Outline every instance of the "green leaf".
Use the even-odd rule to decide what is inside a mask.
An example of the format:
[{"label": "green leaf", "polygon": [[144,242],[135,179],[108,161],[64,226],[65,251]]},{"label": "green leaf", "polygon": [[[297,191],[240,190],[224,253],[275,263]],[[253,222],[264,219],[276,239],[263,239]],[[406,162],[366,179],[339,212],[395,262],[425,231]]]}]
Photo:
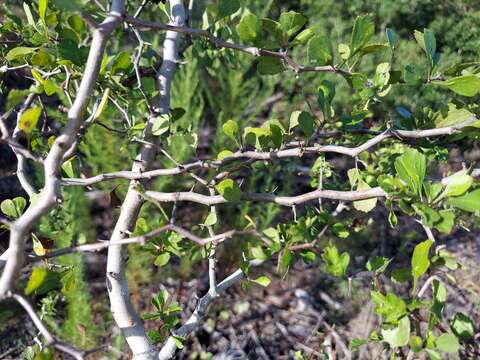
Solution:
[{"label": "green leaf", "polygon": [[233,155],[233,152],[229,150],[222,150],[217,156],[217,160],[221,160],[225,158]]},{"label": "green leaf", "polygon": [[343,276],[346,274],[346,270],[348,266],[350,261],[350,255],[346,252],[340,254],[337,248],[333,245],[329,245],[324,248],[322,255],[322,259],[324,260],[326,269],[327,272],[334,276]]},{"label": "green leaf", "polygon": [[480,92],[480,79],[477,75],[470,74],[459,76],[459,77],[452,78],[446,81],[433,81],[432,84],[446,87],[460,95],[468,97],[472,97]]},{"label": "green leaf", "polygon": [[369,15],[364,15],[356,18],[353,28],[352,33],[350,45],[351,52],[352,50],[351,56],[355,55],[359,50],[367,44],[374,34],[375,29],[374,28],[374,23]]},{"label": "green leaf", "polygon": [[263,29],[274,37],[276,42],[274,43],[276,47],[280,46],[284,46],[284,47],[288,45],[287,42],[288,42],[287,35],[282,29],[282,27],[280,23],[271,19],[265,18],[263,19],[262,20],[262,25]]},{"label": "green leaf", "polygon": [[448,234],[450,233],[454,225],[455,216],[455,212],[452,210],[443,210],[439,212],[439,213],[441,217],[440,221],[439,221],[434,225],[437,230],[443,233]]},{"label": "green leaf", "polygon": [[459,350],[460,346],[458,338],[453,334],[449,333],[445,333],[436,338],[435,344],[436,344],[437,349],[443,352],[450,353],[457,353]]},{"label": "green leaf", "polygon": [[382,88],[388,84],[390,77],[390,64],[386,62],[385,63],[381,63],[377,66],[376,71],[374,78],[374,85],[379,88]]},{"label": "green leaf", "polygon": [[473,182],[473,178],[469,175],[465,174],[458,174],[448,178],[447,185],[444,192],[445,196],[458,196],[464,194],[471,186]]},{"label": "green leaf", "polygon": [[353,338],[350,344],[350,349],[353,353],[354,352],[358,351],[361,346],[368,344],[368,340],[364,339]]},{"label": "green leaf", "polygon": [[61,277],[61,281],[63,285],[62,288],[62,292],[69,292],[75,289],[75,285],[76,281],[75,276],[73,269],[68,271]]},{"label": "green leaf", "polygon": [[205,220],[204,225],[207,226],[212,226],[216,224],[217,222],[217,217],[215,213],[214,212],[210,212]]},{"label": "green leaf", "polygon": [[110,88],[106,88],[102,96],[102,98],[97,108],[93,117],[93,121],[94,120],[98,119],[103,112],[107,106],[109,98]]},{"label": "green leaf", "polygon": [[313,135],[315,127],[315,123],[313,117],[308,112],[302,111],[298,116],[298,125],[300,129],[307,138],[309,138]]},{"label": "green leaf", "polygon": [[308,28],[299,33],[294,39],[294,40],[291,44],[291,45],[304,44],[308,42],[315,34],[315,33],[312,29]]},{"label": "green leaf", "polygon": [[251,43],[255,44],[258,39],[259,39],[261,30],[261,21],[256,15],[252,14],[248,14],[243,16],[239,23],[236,27],[237,32],[241,40],[246,43]]},{"label": "green leaf", "polygon": [[159,136],[169,131],[170,123],[170,119],[169,115],[165,114],[164,114],[157,116],[153,121],[152,130],[152,134],[155,136]]},{"label": "green leaf", "polygon": [[342,59],[345,60],[349,59],[351,54],[351,50],[349,46],[345,44],[341,43],[338,46],[338,51]]},{"label": "green leaf", "polygon": [[23,102],[30,92],[31,91],[27,90],[12,89],[8,94],[7,100],[7,104],[6,109],[7,111],[11,110],[17,105]]},{"label": "green leaf", "polygon": [[442,360],[442,357],[435,351],[431,349],[425,349],[425,351],[428,355],[430,359],[431,360]]},{"label": "green leaf", "polygon": [[41,108],[39,107],[34,107],[28,109],[23,112],[19,121],[18,125],[21,130],[27,134],[30,134],[36,126],[41,114]]},{"label": "green leaf", "polygon": [[184,348],[184,343],[185,339],[183,337],[177,336],[173,336],[172,334],[172,337],[177,348],[181,350],[182,349]]},{"label": "green leaf", "polygon": [[311,64],[315,66],[320,65],[333,64],[333,50],[331,42],[329,37],[323,36],[314,36],[309,40],[307,53],[308,55],[308,60]]},{"label": "green leaf", "polygon": [[473,212],[480,211],[480,188],[460,196],[456,197],[452,197],[448,199],[448,203],[453,206],[462,210],[469,212]]},{"label": "green leaf", "polygon": [[59,88],[56,83],[52,80],[50,79],[48,79],[43,82],[45,94],[48,96],[50,96],[56,93],[59,89]]},{"label": "green leaf", "polygon": [[286,41],[299,31],[305,24],[307,20],[303,15],[294,11],[289,11],[281,14],[279,20],[281,30],[286,34]]},{"label": "green leaf", "polygon": [[419,278],[427,271],[430,265],[429,254],[429,250],[433,243],[432,240],[426,240],[426,241],[419,243],[415,248],[413,253],[411,262],[412,270],[412,275],[414,279],[414,290],[416,287],[416,283]]},{"label": "green leaf", "polygon": [[131,57],[130,53],[126,51],[122,51],[114,57],[111,68],[111,73],[114,74],[128,70],[132,63],[131,61]]},{"label": "green leaf", "polygon": [[397,324],[399,319],[407,314],[407,306],[404,300],[403,300],[392,293],[389,293],[385,296],[378,292],[372,291],[371,296],[375,311],[379,315],[383,316],[384,321],[388,323]]},{"label": "green leaf", "polygon": [[239,10],[240,6],[240,1],[238,0],[220,0],[218,7],[218,14],[217,19],[220,20],[224,18],[233,14]]},{"label": "green leaf", "polygon": [[47,276],[47,270],[44,268],[38,267],[34,267],[32,271],[32,273],[28,281],[27,285],[25,289],[25,293],[26,295],[30,295],[32,293],[42,285]]},{"label": "green leaf", "polygon": [[436,41],[434,32],[428,29],[424,29],[424,38],[425,52],[426,52],[429,59],[432,63],[432,65],[435,65],[434,61],[435,57],[436,49]]},{"label": "green leaf", "polygon": [[416,335],[410,337],[410,339],[409,344],[410,342],[410,347],[412,350],[412,351],[416,353],[422,350],[423,348],[423,339],[419,336],[414,336]]},{"label": "green leaf", "polygon": [[471,119],[474,115],[473,113],[464,108],[458,108],[453,104],[449,104],[447,113],[445,117],[439,117],[435,119],[435,124],[436,128],[445,127],[453,125],[460,124],[466,121]]},{"label": "green leaf", "polygon": [[25,199],[22,197],[15,197],[13,200],[9,199],[3,200],[1,204],[0,203],[0,208],[3,213],[9,217],[15,219],[21,216],[22,215],[27,203]]},{"label": "green leaf", "polygon": [[344,224],[339,222],[340,223],[336,223],[332,226],[332,230],[338,237],[343,238],[347,238],[350,234],[348,230]]},{"label": "green leaf", "polygon": [[401,347],[406,345],[409,343],[410,333],[410,321],[408,316],[404,316],[399,322],[397,327],[387,330],[383,328],[381,332],[383,337],[383,340],[389,344],[393,348]]},{"label": "green leaf", "polygon": [[264,287],[267,287],[271,282],[271,281],[268,277],[264,276],[262,276],[250,281],[252,281],[253,282]]},{"label": "green leaf", "polygon": [[46,10],[48,6],[48,0],[39,0],[38,8],[38,12],[40,17],[44,22],[45,20],[45,18]]},{"label": "green leaf", "polygon": [[415,149],[409,148],[405,150],[404,154],[398,157],[395,161],[395,168],[399,176],[409,187],[415,194],[421,195],[422,184],[426,174],[426,157]]},{"label": "green leaf", "polygon": [[[370,198],[372,199],[367,199],[353,202],[353,204],[354,208],[360,211],[367,213],[374,209],[377,203],[377,198]],[[362,180],[360,180],[357,187],[357,190],[361,191],[362,190],[366,190],[371,189],[371,188],[367,183]]]},{"label": "green leaf", "polygon": [[231,179],[225,179],[215,186],[216,189],[219,193],[221,195],[229,202],[237,202],[241,199],[242,195],[242,192],[235,181]]},{"label": "green leaf", "polygon": [[163,266],[167,265],[170,259],[170,253],[166,252],[157,256],[154,262],[155,265],[159,267],[163,267]]},{"label": "green leaf", "polygon": [[238,141],[239,127],[237,122],[233,120],[229,120],[223,124],[222,128],[224,133],[231,139],[235,141]]},{"label": "green leaf", "polygon": [[366,267],[368,271],[373,271],[378,274],[379,274],[385,271],[387,267],[392,260],[385,257],[383,257],[375,256],[375,257],[371,259],[367,262]]},{"label": "green leaf", "polygon": [[257,69],[260,74],[263,75],[274,75],[282,72],[285,70],[282,62],[279,58],[266,56],[268,57],[261,57],[257,65]]},{"label": "green leaf", "polygon": [[475,334],[475,326],[473,320],[464,314],[462,313],[457,313],[449,320],[450,327],[456,336],[463,340],[468,340],[472,338]]},{"label": "green leaf", "polygon": [[28,47],[17,47],[12,49],[6,54],[5,59],[8,61],[12,61],[21,58],[23,59],[26,55],[28,55],[32,53],[36,50],[36,48]]},{"label": "green leaf", "polygon": [[23,5],[24,10],[27,18],[28,24],[35,28],[36,26],[35,19],[34,21],[33,15],[30,9],[29,5],[24,2]]}]

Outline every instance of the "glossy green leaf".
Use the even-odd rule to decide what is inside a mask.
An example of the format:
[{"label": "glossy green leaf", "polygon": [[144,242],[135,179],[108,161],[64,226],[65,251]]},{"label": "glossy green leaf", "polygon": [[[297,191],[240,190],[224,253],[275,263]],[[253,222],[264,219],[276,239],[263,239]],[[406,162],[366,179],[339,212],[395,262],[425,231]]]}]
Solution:
[{"label": "glossy green leaf", "polygon": [[356,54],[361,48],[367,44],[374,34],[375,29],[374,28],[374,23],[369,15],[364,15],[356,18],[353,28],[351,38],[350,44],[350,48],[352,52],[351,55]]},{"label": "glossy green leaf", "polygon": [[453,333],[458,337],[464,340],[468,340],[472,338],[475,334],[475,327],[474,323],[472,319],[466,315],[462,313],[457,313],[449,320],[450,327]]},{"label": "glossy green leaf", "polygon": [[121,51],[123,52],[118,53],[113,59],[111,67],[111,73],[114,74],[122,72],[124,72],[129,69],[130,66],[132,65],[130,52],[125,51]]},{"label": "glossy green leaf", "polygon": [[225,179],[215,186],[216,189],[219,193],[221,195],[229,202],[236,202],[240,200],[242,195],[242,192],[235,181],[231,179]]},{"label": "glossy green leaf", "polygon": [[325,264],[326,271],[330,274],[334,276],[344,276],[350,261],[350,255],[346,252],[340,254],[337,248],[333,245],[329,245],[324,248],[322,255],[322,259],[324,260]]},{"label": "glossy green leaf", "polygon": [[16,198],[3,200],[0,205],[0,208],[3,213],[9,217],[13,219],[15,219],[21,216],[22,215],[27,204],[26,200],[22,197],[14,197]]},{"label": "glossy green leaf", "polygon": [[159,267],[163,267],[163,266],[167,265],[170,259],[170,253],[166,252],[163,253],[157,256],[154,262],[155,265]]},{"label": "glossy green leaf", "polygon": [[274,75],[282,72],[285,70],[284,66],[282,62],[279,58],[273,57],[261,57],[257,65],[257,69],[260,74],[263,75]]},{"label": "glossy green leaf", "polygon": [[204,223],[205,226],[212,226],[216,224],[217,222],[217,217],[215,213],[214,212],[210,212],[207,217]]},{"label": "glossy green leaf", "polygon": [[372,291],[371,294],[372,301],[374,305],[374,309],[377,314],[382,316],[384,321],[387,323],[397,324],[399,319],[407,314],[407,306],[404,300],[403,300],[392,293],[389,293],[385,296],[378,292]]},{"label": "glossy green leaf", "polygon": [[349,59],[351,54],[351,50],[349,46],[345,44],[341,43],[338,46],[338,50],[340,57],[344,60],[345,60]]},{"label": "glossy green leaf", "polygon": [[423,348],[423,339],[419,336],[418,336],[415,335],[410,337],[410,342],[409,340],[410,348],[411,348],[413,352],[417,353],[421,351]]},{"label": "glossy green leaf", "polygon": [[279,20],[280,26],[282,30],[287,36],[287,40],[297,33],[306,24],[307,18],[301,14],[294,11],[290,11],[281,13]]},{"label": "glossy green leaf", "polygon": [[267,287],[271,282],[270,278],[269,278],[265,276],[262,276],[250,281],[252,281],[253,282],[264,287]]},{"label": "glossy green leaf", "polygon": [[398,175],[410,188],[415,194],[420,194],[422,188],[422,184],[426,174],[426,157],[415,149],[409,148],[405,150],[404,154],[400,156],[396,159],[394,164]]},{"label": "glossy green leaf", "polygon": [[480,211],[480,189],[475,190],[457,197],[452,197],[448,199],[448,203],[453,206],[462,210],[469,212],[473,212]]},{"label": "glossy green leaf", "polygon": [[298,125],[300,129],[307,138],[309,138],[313,135],[315,128],[315,123],[313,117],[307,112],[303,111],[299,114],[298,119]]},{"label": "glossy green leaf", "polygon": [[469,175],[465,174],[459,174],[454,176],[449,177],[445,190],[445,196],[458,196],[464,194],[471,186],[473,182],[473,178]]},{"label": "glossy green leaf", "polygon": [[32,271],[32,273],[28,281],[27,285],[25,289],[25,293],[26,295],[30,295],[32,293],[42,285],[47,276],[47,271],[45,268],[39,267],[34,267]]},{"label": "glossy green leaf", "polygon": [[224,133],[231,139],[235,141],[238,141],[239,129],[238,123],[233,120],[229,120],[223,124],[222,128]]},{"label": "glossy green leaf", "polygon": [[443,352],[450,353],[457,353],[459,350],[460,346],[458,338],[453,334],[451,333],[445,333],[436,338],[436,339],[435,343],[438,350]]},{"label": "glossy green leaf", "polygon": [[45,16],[48,5],[48,0],[39,0],[38,5],[38,12],[40,17],[44,22],[45,20]]},{"label": "glossy green leaf", "polygon": [[36,126],[41,114],[41,108],[39,107],[34,107],[28,109],[24,111],[20,118],[18,125],[21,130],[27,134],[30,134]]},{"label": "glossy green leaf", "polygon": [[[360,211],[367,213],[374,209],[377,203],[377,198],[372,198],[370,199],[360,200],[353,203],[354,208]],[[359,191],[371,189],[371,188],[367,183],[362,180],[360,180],[358,184],[357,189]]]},{"label": "glossy green leaf", "polygon": [[458,94],[464,96],[468,97],[472,97],[476,95],[480,92],[480,78],[476,75],[472,74],[463,75],[458,77],[452,78],[446,81],[435,81],[431,83],[433,84],[446,87]]},{"label": "glossy green leaf", "polygon": [[399,321],[398,326],[391,329],[382,329],[381,334],[382,332],[383,340],[386,342],[393,348],[403,347],[409,343],[410,335],[410,321],[407,315]]},{"label": "glossy green leaf", "polygon": [[24,47],[20,46],[12,49],[6,54],[5,58],[7,61],[11,61],[25,58],[25,56],[32,54],[36,49],[37,48],[29,47]]},{"label": "glossy green leaf", "polygon": [[414,279],[414,289],[418,279],[427,271],[430,265],[429,252],[430,248],[433,243],[431,240],[427,240],[422,242],[415,246],[411,261],[412,271],[412,275]]},{"label": "glossy green leaf", "polygon": [[221,20],[222,19],[233,14],[239,10],[240,8],[240,1],[238,0],[220,0],[218,6],[218,14],[217,19]]},{"label": "glossy green leaf", "polygon": [[308,49],[307,51],[309,63],[314,66],[325,65],[333,63],[333,50],[331,42],[329,37],[324,36],[314,36],[309,40],[308,45]]},{"label": "glossy green leaf", "polygon": [[156,117],[153,121],[152,130],[152,134],[155,136],[160,136],[164,134],[169,131],[170,125],[170,119],[169,115],[165,114]]},{"label": "glossy green leaf", "polygon": [[110,88],[106,88],[102,96],[102,98],[97,108],[93,117],[93,121],[94,120],[98,119],[103,112],[106,108],[108,103],[110,91]]},{"label": "glossy green leaf", "polygon": [[242,41],[248,44],[254,44],[259,39],[261,31],[261,21],[256,15],[252,14],[247,14],[242,17],[239,23],[236,28],[237,32],[239,36]]}]

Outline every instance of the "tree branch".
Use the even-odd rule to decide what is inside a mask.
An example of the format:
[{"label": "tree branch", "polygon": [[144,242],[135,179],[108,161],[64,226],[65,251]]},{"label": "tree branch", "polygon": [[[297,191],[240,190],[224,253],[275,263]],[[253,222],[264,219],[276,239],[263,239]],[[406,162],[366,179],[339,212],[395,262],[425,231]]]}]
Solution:
[{"label": "tree branch", "polygon": [[361,153],[390,138],[409,139],[417,139],[455,134],[476,122],[477,118],[473,115],[471,118],[459,124],[451,126],[439,128],[422,130],[402,130],[390,129],[383,132],[370,139],[364,143],[356,147],[350,147],[338,145],[319,145],[307,147],[299,146],[292,148],[264,152],[260,151],[239,151],[220,160],[198,161],[168,169],[158,169],[144,172],[122,171],[102,174],[87,178],[76,178],[62,179],[63,184],[69,186],[89,186],[100,182],[121,179],[133,180],[150,179],[160,176],[170,176],[180,174],[201,168],[218,168],[232,161],[246,159],[256,161],[267,161],[295,157],[300,158],[307,154],[335,153],[355,157]]},{"label": "tree branch", "polygon": [[27,261],[30,263],[60,256],[76,252],[96,252],[109,247],[113,246],[135,244],[139,244],[143,245],[150,240],[165,232],[170,231],[175,232],[187,239],[192,241],[201,246],[204,246],[214,241],[220,243],[234,236],[251,234],[255,234],[255,232],[246,230],[247,231],[230,230],[223,233],[211,236],[207,238],[202,238],[196,235],[184,228],[172,224],[168,224],[143,235],[116,240],[105,240],[93,243],[67,247],[49,251],[44,255],[39,256],[35,255],[30,256]]},{"label": "tree branch", "polygon": [[[238,283],[244,278],[244,274],[241,269],[238,269],[216,286],[216,295],[214,296],[208,291],[203,297],[199,299],[194,311],[187,321],[179,328],[173,332],[173,336],[185,337],[197,328],[203,319],[207,315],[207,311],[210,304],[216,297],[223,294],[232,286]],[[158,356],[158,360],[167,360],[173,358],[177,349],[174,338],[170,336],[160,351]],[[258,266],[264,262],[256,259],[250,262],[250,266]]]},{"label": "tree branch", "polygon": [[[285,196],[280,196],[270,193],[242,193],[242,200],[256,202],[272,202],[279,205],[291,207],[322,198],[326,199],[348,201],[355,201],[373,198],[386,197],[387,195],[383,189],[379,187],[375,187],[367,190],[349,191],[323,190],[317,190],[300,195],[291,197]],[[226,203],[228,202],[222,195],[208,195],[192,192],[183,192],[167,193],[151,191],[145,191],[146,197],[161,202],[177,202],[181,201],[192,202],[208,206]]]},{"label": "tree branch", "polygon": [[18,273],[24,262],[24,253],[25,243],[28,235],[39,219],[46,214],[61,199],[61,190],[60,170],[64,154],[75,141],[77,133],[82,123],[83,115],[92,95],[102,60],[102,56],[108,37],[120,21],[124,6],[124,0],[114,0],[112,7],[112,12],[93,32],[92,42],[87,61],[84,74],[75,101],[68,114],[68,121],[61,135],[56,138],[44,163],[45,186],[36,202],[30,205],[26,212],[11,225],[8,258],[0,279],[0,299],[4,298],[8,292],[12,289],[14,281],[18,278]]},{"label": "tree branch", "polygon": [[173,31],[195,37],[205,38],[217,47],[222,48],[230,49],[242,52],[258,57],[266,56],[269,57],[274,57],[283,60],[286,65],[297,73],[308,72],[327,72],[338,73],[342,75],[351,75],[351,73],[342,69],[338,66],[304,66],[297,63],[285,52],[276,52],[256,47],[237,44],[225,41],[215,36],[207,30],[196,29],[183,26],[175,26],[168,24],[154,23],[139,19],[128,15],[125,19],[126,22],[140,28],[147,28],[166,31]]},{"label": "tree branch", "polygon": [[[152,359],[157,356],[157,349],[150,343],[141,320],[131,304],[128,286],[125,275],[125,263],[121,244],[109,246],[107,264],[107,282],[112,314],[115,321],[122,331],[131,350],[135,360]],[[176,68],[178,57],[179,32],[167,31],[164,42],[163,59],[157,78],[157,86],[159,94],[157,103],[153,108],[154,113],[149,117],[144,133],[144,140],[141,151],[132,168],[132,173],[140,174],[149,169],[156,153],[156,146],[152,138],[151,131],[156,116],[169,113],[170,97],[170,87]],[[129,234],[134,227],[140,210],[144,200],[137,191],[137,182],[132,179],[121,209],[120,214],[110,240],[114,243],[124,238],[125,234]],[[183,26],[185,17],[183,0],[170,0],[171,17],[174,26]]]}]

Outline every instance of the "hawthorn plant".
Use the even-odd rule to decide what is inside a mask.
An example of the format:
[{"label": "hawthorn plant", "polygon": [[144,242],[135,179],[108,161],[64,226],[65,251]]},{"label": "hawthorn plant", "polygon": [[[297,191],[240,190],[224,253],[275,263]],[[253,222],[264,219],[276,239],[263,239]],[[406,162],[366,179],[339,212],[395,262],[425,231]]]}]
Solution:
[{"label": "hawthorn plant", "polygon": [[[377,37],[371,15],[361,15],[352,21],[351,35],[336,43],[300,13],[286,10],[271,18],[250,10],[246,1],[221,0],[204,4],[199,1],[133,1],[37,0],[21,5],[22,14],[2,4],[0,31],[0,71],[4,77],[13,73],[22,79],[21,86],[2,87],[1,142],[10,147],[17,160],[16,176],[26,195],[2,201],[2,227],[9,232],[9,248],[1,255],[0,299],[4,302],[14,299],[27,312],[40,333],[38,344],[27,351],[25,357],[49,358],[57,351],[81,359],[91,352],[61,341],[61,335],[44,322],[45,301],[39,314],[39,298],[49,292],[68,294],[75,286],[74,263],[56,261],[67,254],[105,251],[108,257],[105,270],[112,315],[135,359],[171,359],[208,313],[209,305],[235,284],[269,286],[269,276],[253,276],[252,267],[277,264],[278,273],[284,277],[297,261],[318,264],[320,270],[356,286],[367,284],[379,322],[368,338],[352,340],[349,351],[354,352],[367,343],[378,343],[391,359],[422,356],[440,360],[447,353],[472,358],[480,356],[476,324],[467,314],[457,313],[446,319],[447,287],[461,263],[435,240],[438,234],[450,234],[455,227],[469,228],[480,211],[479,170],[467,162],[460,171],[439,171],[453,142],[464,150],[479,139],[478,96],[480,89],[480,62],[460,62],[445,68],[432,30],[415,30],[411,39],[423,54],[423,62],[403,65],[396,56],[401,39],[388,27],[383,37]],[[208,134],[208,157],[200,156],[199,139],[203,135],[187,109],[172,104],[194,102],[178,91],[170,98],[177,82],[189,80],[174,74],[198,62],[213,76],[223,68],[249,66],[268,81],[290,75],[299,88],[304,78],[318,83],[314,102],[310,96],[289,115],[246,124],[241,118],[226,119]],[[153,256],[154,265],[161,269],[177,257],[208,262],[208,290],[196,303],[194,312],[182,318],[183,307],[164,290],[152,297],[153,311],[138,314],[131,303],[126,272],[126,249],[130,244]],[[410,218],[422,225],[424,236],[411,250],[409,267],[398,265],[394,257],[372,256],[360,272],[351,267],[352,254],[341,250],[342,239],[354,235],[345,222],[351,213],[364,218],[353,231],[368,231],[368,220],[375,211],[385,213],[391,228]],[[57,240],[77,218],[63,213],[75,187],[85,188],[84,196],[96,189],[108,190],[115,221],[108,240],[95,240],[84,224],[81,237],[69,244]],[[87,161],[95,145],[89,137],[108,130],[120,139],[115,153],[104,168],[131,161],[131,168],[94,172]],[[243,227],[223,216],[225,208],[240,209],[247,204],[270,204],[281,209],[266,226],[249,217]],[[310,167],[308,184],[277,188],[260,186],[248,178],[274,170],[294,184],[299,176],[292,163]],[[395,104],[396,88],[410,88],[412,98],[423,89],[442,94],[448,101],[411,109]],[[224,279],[218,279],[218,251],[232,238],[242,238],[242,250],[236,262],[238,269]],[[347,91],[351,103],[345,110],[334,107],[338,91]],[[377,118],[376,107],[394,105]],[[334,164],[340,159],[351,165],[345,171]],[[178,215],[184,208],[197,214],[191,218]],[[27,282],[20,280],[23,269],[31,271]],[[146,330],[143,322],[156,322],[155,330]],[[117,194],[112,183],[124,187]],[[170,179],[168,187],[157,179]],[[374,62],[373,69],[362,64]]]}]

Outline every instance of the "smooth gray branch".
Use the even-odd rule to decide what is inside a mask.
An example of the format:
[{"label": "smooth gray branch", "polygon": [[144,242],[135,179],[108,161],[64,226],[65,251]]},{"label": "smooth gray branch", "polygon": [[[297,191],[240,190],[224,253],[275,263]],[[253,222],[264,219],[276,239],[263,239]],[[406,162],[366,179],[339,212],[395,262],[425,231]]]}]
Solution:
[{"label": "smooth gray branch", "polygon": [[150,179],[161,176],[170,176],[180,174],[201,168],[218,168],[230,162],[237,160],[270,161],[280,159],[296,157],[300,158],[306,155],[325,153],[336,153],[348,156],[355,157],[361,153],[390,138],[409,139],[417,139],[455,134],[476,122],[477,118],[473,115],[471,118],[459,124],[446,127],[422,130],[404,130],[390,129],[380,133],[359,146],[354,147],[350,147],[339,145],[318,145],[306,147],[302,146],[298,146],[286,149],[269,151],[238,151],[220,160],[198,161],[168,169],[157,169],[143,172],[123,171],[102,174],[87,178],[77,178],[63,179],[62,184],[69,186],[89,186],[100,182],[121,179],[133,180]]},{"label": "smooth gray branch", "polygon": [[[292,207],[301,204],[320,199],[321,198],[326,199],[346,201],[355,201],[373,198],[386,197],[386,193],[380,186],[366,190],[350,191],[322,190],[317,190],[300,195],[291,197],[287,196],[281,196],[270,193],[243,193],[241,199],[245,201],[260,202],[272,202],[284,206]],[[208,195],[192,192],[181,192],[167,193],[151,191],[145,191],[146,197],[161,202],[178,202],[183,201],[188,202],[192,202],[208,206],[227,203],[227,199],[220,195]]]},{"label": "smooth gray branch", "polygon": [[56,138],[44,162],[45,185],[36,202],[32,203],[21,217],[16,220],[10,227],[10,234],[8,258],[0,279],[0,299],[4,299],[8,291],[12,290],[13,285],[24,262],[24,255],[25,243],[28,235],[41,217],[47,214],[61,199],[61,187],[60,170],[64,155],[76,140],[76,135],[82,124],[83,116],[92,95],[108,38],[115,28],[121,21],[121,15],[124,10],[124,0],[113,0],[112,11],[106,19],[93,30],[92,41],[84,72],[76,98],[68,113],[68,121],[61,135]]}]

